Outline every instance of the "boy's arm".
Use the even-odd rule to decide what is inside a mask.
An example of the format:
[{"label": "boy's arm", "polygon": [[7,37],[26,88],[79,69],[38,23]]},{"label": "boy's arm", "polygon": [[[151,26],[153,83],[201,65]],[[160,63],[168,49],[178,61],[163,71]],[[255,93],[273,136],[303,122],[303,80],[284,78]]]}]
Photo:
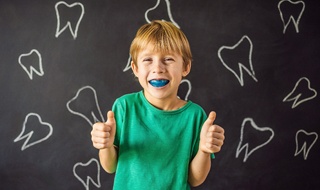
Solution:
[{"label": "boy's arm", "polygon": [[200,135],[199,149],[196,155],[191,162],[189,166],[189,172],[188,181],[191,186],[197,186],[203,183],[207,176],[210,170],[211,166],[211,153],[215,153],[220,151],[223,144],[225,138],[224,133],[224,129],[217,125],[214,125],[213,123],[216,117],[216,113],[211,111],[207,119],[204,123],[201,130]]},{"label": "boy's arm", "polygon": [[114,145],[114,141],[116,130],[116,122],[114,117],[114,113],[110,110],[107,114],[107,119],[106,123],[95,123],[91,132],[91,137],[93,144],[95,148],[99,149],[99,156],[100,162],[104,170],[109,173],[114,173],[116,169],[117,165],[118,158],[117,149]]},{"label": "boy's arm", "polygon": [[117,151],[116,147],[113,146],[113,147],[102,149],[99,150],[99,157],[101,165],[106,172],[110,173],[114,173],[116,171],[117,163]]},{"label": "boy's arm", "polygon": [[199,150],[198,152],[191,162],[189,166],[189,172],[188,181],[190,185],[194,187],[197,186],[201,185],[205,180],[210,170],[211,166],[211,158],[210,154],[203,152]]}]

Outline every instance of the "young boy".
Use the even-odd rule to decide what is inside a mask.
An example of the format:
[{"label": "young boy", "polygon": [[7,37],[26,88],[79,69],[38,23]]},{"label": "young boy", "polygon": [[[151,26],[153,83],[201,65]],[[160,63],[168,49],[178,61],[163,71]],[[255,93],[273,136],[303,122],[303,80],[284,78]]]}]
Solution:
[{"label": "young boy", "polygon": [[213,124],[216,116],[215,112],[211,112],[207,118],[206,114],[200,106],[190,101],[185,101],[178,98],[177,93],[181,80],[189,74],[191,67],[192,56],[188,40],[182,31],[169,22],[157,20],[143,26],[138,30],[130,48],[130,53],[132,58],[131,67],[143,90],[139,92],[125,95],[116,100],[111,111],[107,112],[107,123],[95,123],[91,133],[93,146],[99,150],[99,157],[101,165],[108,173],[115,173],[114,190],[157,190],[177,190],[190,189],[189,185],[197,186],[203,183],[211,169],[211,158],[214,157],[213,153],[219,152],[224,141],[224,130],[220,126]]}]

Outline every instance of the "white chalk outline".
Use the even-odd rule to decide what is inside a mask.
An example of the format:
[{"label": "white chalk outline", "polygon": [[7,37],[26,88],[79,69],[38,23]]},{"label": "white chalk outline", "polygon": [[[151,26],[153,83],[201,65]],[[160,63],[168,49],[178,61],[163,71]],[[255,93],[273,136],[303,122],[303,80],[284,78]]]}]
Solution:
[{"label": "white chalk outline", "polygon": [[124,72],[128,71],[131,67],[131,56],[129,53],[129,58],[128,58],[126,67],[123,69],[123,73]]},{"label": "white chalk outline", "polygon": [[[14,142],[17,142],[26,138],[26,139],[21,148],[21,152],[22,151],[32,146],[42,142],[46,140],[51,136],[53,132],[53,128],[51,124],[46,122],[43,122],[39,114],[35,113],[29,113],[25,118],[22,128],[22,130],[18,137],[17,136],[14,140]],[[30,116],[34,116],[38,118],[38,120],[41,125],[45,125],[49,127],[49,131],[48,135],[47,135],[43,138],[38,140],[31,143],[29,143],[29,141],[32,136],[34,132],[35,131],[30,131],[30,132],[24,135],[25,130],[28,119]]]},{"label": "white chalk outline", "polygon": [[90,119],[83,114],[79,112],[74,111],[69,107],[70,103],[77,99],[81,91],[84,90],[88,89],[92,91],[94,96],[95,104],[96,102],[96,107],[100,115],[101,119],[102,120],[97,119],[97,118],[92,110],[91,112],[91,116],[93,117],[94,122],[97,121],[103,121],[104,123],[104,118],[101,112],[100,106],[99,105],[97,96],[96,92],[94,88],[90,86],[84,86],[79,89],[76,94],[72,99],[67,102],[66,106],[69,112],[70,112],[75,115],[77,115],[81,117],[87,121],[90,125],[91,127],[94,123],[90,121]]},{"label": "white chalk outline", "polygon": [[[20,65],[26,72],[31,80],[33,80],[33,72],[40,76],[43,76],[44,74],[43,68],[42,65],[42,59],[41,55],[38,50],[34,49],[32,49],[29,53],[21,54],[18,59],[18,61]],[[39,71],[34,68],[35,67],[30,66],[30,72],[27,68],[21,61],[22,57],[30,56],[31,54],[35,53],[36,53],[39,59]]]},{"label": "white chalk outline", "polygon": [[[237,149],[236,153],[236,157],[237,159],[240,153],[241,153],[243,149],[245,149],[245,153],[244,157],[243,162],[246,162],[249,156],[257,150],[268,144],[274,137],[274,133],[273,129],[272,129],[268,127],[258,127],[255,123],[252,118],[245,118],[242,123],[241,129],[240,140]],[[255,129],[259,131],[270,131],[271,133],[271,135],[267,141],[258,146],[254,148],[250,151],[248,152],[249,147],[249,143],[245,143],[242,147],[243,139],[244,127],[246,123],[246,122],[250,122],[252,127]]]},{"label": "white chalk outline", "polygon": [[[171,13],[171,9],[170,2],[169,0],[165,0],[166,2],[168,16],[170,20],[176,27],[180,28],[179,26],[174,20]],[[161,0],[157,0],[156,5],[151,8],[147,9],[147,11],[145,13],[145,19],[147,23],[151,23],[151,22],[148,17],[148,13],[151,11],[156,9],[159,5]],[[128,71],[131,67],[131,55],[129,55],[129,57],[127,61],[126,67],[123,69],[123,73],[124,72]]]},{"label": "white chalk outline", "polygon": [[[94,186],[95,185],[98,189],[99,188],[101,187],[100,178],[100,165],[96,158],[91,158],[88,162],[83,164],[84,163],[79,162],[74,165],[73,168],[73,173],[76,178],[82,183],[86,190],[89,190],[90,188],[90,180]],[[78,176],[76,172],[76,168],[80,165],[85,167],[91,164],[93,162],[95,162],[97,166],[97,183],[89,176],[87,176],[86,181],[86,182],[80,177]]]},{"label": "white chalk outline", "polygon": [[[241,86],[244,86],[243,73],[243,69],[252,77],[254,81],[258,82],[257,78],[255,77],[255,73],[253,67],[252,61],[252,57],[253,45],[250,39],[247,35],[244,35],[235,45],[231,46],[223,46],[219,48],[218,52],[218,56],[223,65],[230,71],[235,75],[239,82]],[[249,59],[250,70],[241,63],[238,63],[240,74],[240,76],[238,76],[238,74],[225,63],[221,56],[221,51],[225,49],[233,50],[234,49],[240,45],[243,41],[245,39],[247,39],[250,45],[249,54],[248,61]]]},{"label": "white chalk outline", "polygon": [[[69,29],[73,37],[73,39],[76,39],[80,23],[82,19],[85,12],[84,7],[81,3],[77,2],[74,3],[70,5],[65,2],[61,1],[60,1],[55,4],[55,8],[57,19],[57,25],[55,37],[58,38],[61,33],[69,27]],[[67,21],[67,23],[60,31],[60,16],[58,8],[59,4],[60,5],[62,4],[68,7],[69,8],[76,6],[80,6],[81,8],[81,14],[77,22],[75,29],[75,31],[72,30],[72,27],[70,21]]]},{"label": "white chalk outline", "polygon": [[[308,156],[309,152],[313,146],[316,142],[318,138],[318,134],[315,132],[311,132],[309,133],[302,129],[298,130],[295,137],[296,147],[295,153],[294,156],[296,156],[302,152],[303,152],[304,161],[305,160],[306,160]],[[307,146],[306,142],[302,143],[304,144],[302,145],[300,150],[298,150],[299,148],[299,144],[298,135],[301,133],[303,133],[308,136],[315,135],[315,138],[307,150]]]},{"label": "white chalk outline", "polygon": [[[165,0],[167,8],[168,15],[170,20],[176,27],[180,28],[179,26],[174,20],[171,13],[171,9],[170,2],[169,0]],[[145,13],[145,19],[148,23],[152,23],[151,22],[148,17],[148,13],[151,11],[155,10],[159,5],[161,0],[157,0],[157,2],[155,6],[151,8],[148,9]]]},{"label": "white chalk outline", "polygon": [[[281,0],[278,4],[278,8],[282,22],[284,27],[283,31],[283,35],[285,33],[287,28],[290,23],[290,21],[292,21],[294,25],[296,32],[299,33],[299,28],[298,26],[303,13],[305,9],[305,3],[302,1],[298,1],[294,2],[290,0]],[[281,4],[286,1],[292,4],[297,4],[302,3],[302,8],[299,15],[297,20],[295,20],[295,19],[291,14],[287,23],[285,23],[281,9]]]},{"label": "white chalk outline", "polygon": [[189,96],[191,92],[192,87],[191,82],[187,79],[182,79],[182,82],[181,80],[180,84],[185,83],[187,83],[188,87],[188,90],[185,96],[184,100],[187,101]]},{"label": "white chalk outline", "polygon": [[[296,83],[293,89],[283,100],[283,102],[285,102],[294,101],[291,108],[293,109],[302,103],[310,100],[315,98],[317,95],[317,91],[315,89],[311,88],[309,79],[306,77],[301,77]],[[297,95],[291,98],[289,98],[295,91],[298,86],[302,80],[306,80],[308,84],[308,89],[313,92],[314,92],[314,95],[310,97],[302,99],[303,100],[298,101],[302,94],[303,93],[300,93]]]}]

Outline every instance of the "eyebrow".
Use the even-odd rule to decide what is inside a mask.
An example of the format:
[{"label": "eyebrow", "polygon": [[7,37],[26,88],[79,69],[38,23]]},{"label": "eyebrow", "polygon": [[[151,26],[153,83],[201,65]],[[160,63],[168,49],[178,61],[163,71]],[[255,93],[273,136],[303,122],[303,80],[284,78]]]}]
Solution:
[{"label": "eyebrow", "polygon": [[[157,53],[160,51],[147,51],[143,50],[144,51],[140,51],[138,54],[138,56],[149,56],[155,53]],[[171,55],[169,56],[178,56],[179,54],[175,52],[167,52],[165,51],[160,53],[165,56]]]},{"label": "eyebrow", "polygon": [[144,52],[143,54],[142,52],[138,54],[138,58],[151,56],[153,54],[149,52]]}]

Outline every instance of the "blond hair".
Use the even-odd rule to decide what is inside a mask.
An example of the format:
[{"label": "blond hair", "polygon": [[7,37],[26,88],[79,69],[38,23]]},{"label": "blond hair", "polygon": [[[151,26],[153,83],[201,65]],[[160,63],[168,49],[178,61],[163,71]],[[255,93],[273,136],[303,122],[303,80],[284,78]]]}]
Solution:
[{"label": "blond hair", "polygon": [[138,53],[146,47],[150,43],[154,44],[155,51],[168,52],[175,52],[181,55],[184,63],[184,67],[187,67],[188,64],[191,64],[192,59],[192,55],[189,43],[184,33],[172,23],[165,21],[155,20],[150,23],[145,24],[139,28],[134,39],[131,44],[130,49],[130,54],[133,62],[137,67],[137,59]]}]

